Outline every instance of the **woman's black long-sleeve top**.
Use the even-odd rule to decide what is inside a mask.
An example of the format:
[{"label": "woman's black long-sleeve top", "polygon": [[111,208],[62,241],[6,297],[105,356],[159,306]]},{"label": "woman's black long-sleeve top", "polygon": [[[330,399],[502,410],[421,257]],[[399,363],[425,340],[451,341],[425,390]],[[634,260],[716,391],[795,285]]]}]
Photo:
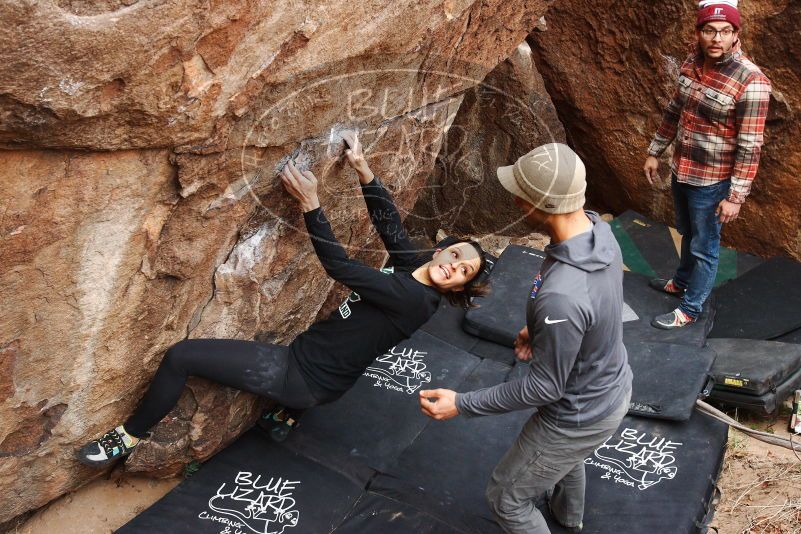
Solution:
[{"label": "woman's black long-sleeve top", "polygon": [[331,227],[320,207],[304,214],[306,226],[319,259],[329,276],[350,288],[352,292],[346,301],[327,319],[314,324],[291,343],[289,347],[301,373],[315,396],[321,403],[336,399],[348,390],[375,358],[411,335],[436,312],[440,299],[440,292],[413,279],[412,272],[428,260],[419,254],[409,239],[390,194],[376,178],[362,188],[370,217],[392,259],[394,267],[380,270],[372,268],[356,260],[350,259],[332,232]]}]

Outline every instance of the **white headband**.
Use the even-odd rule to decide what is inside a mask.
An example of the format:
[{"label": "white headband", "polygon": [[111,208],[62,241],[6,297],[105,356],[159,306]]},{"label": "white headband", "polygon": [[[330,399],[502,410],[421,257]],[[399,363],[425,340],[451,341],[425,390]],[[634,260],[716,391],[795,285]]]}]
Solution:
[{"label": "white headband", "polygon": [[724,4],[736,8],[738,7],[738,0],[699,0],[699,9],[702,9],[711,5],[717,5]]}]

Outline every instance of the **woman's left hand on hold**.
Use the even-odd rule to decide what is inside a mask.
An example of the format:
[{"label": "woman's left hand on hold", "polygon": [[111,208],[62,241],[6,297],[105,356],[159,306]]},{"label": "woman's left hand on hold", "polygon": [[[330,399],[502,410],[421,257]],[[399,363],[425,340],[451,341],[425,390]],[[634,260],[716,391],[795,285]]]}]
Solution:
[{"label": "woman's left hand on hold", "polygon": [[291,161],[284,166],[281,173],[281,177],[283,184],[286,189],[300,204],[303,212],[311,211],[320,207],[319,199],[317,193],[318,180],[311,171],[299,171]]}]

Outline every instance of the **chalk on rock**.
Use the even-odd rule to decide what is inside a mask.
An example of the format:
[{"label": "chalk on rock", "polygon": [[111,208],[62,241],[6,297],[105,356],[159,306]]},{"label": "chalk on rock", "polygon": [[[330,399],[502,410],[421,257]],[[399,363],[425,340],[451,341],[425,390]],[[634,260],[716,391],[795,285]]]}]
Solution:
[{"label": "chalk on rock", "polygon": [[346,149],[348,148],[346,143],[342,136],[344,133],[353,132],[359,134],[358,130],[339,124],[336,124],[331,127],[326,145],[327,147],[326,154],[329,159],[338,159],[343,156]]}]

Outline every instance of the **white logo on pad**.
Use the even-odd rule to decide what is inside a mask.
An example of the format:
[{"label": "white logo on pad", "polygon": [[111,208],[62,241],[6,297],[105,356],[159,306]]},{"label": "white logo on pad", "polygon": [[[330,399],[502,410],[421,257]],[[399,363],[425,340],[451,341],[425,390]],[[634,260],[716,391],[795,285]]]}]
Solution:
[{"label": "white logo on pad", "polygon": [[427,352],[419,351],[409,348],[393,347],[383,355],[378,357],[374,363],[364,371],[364,376],[377,380],[373,386],[412,394],[424,384],[431,382],[431,374],[427,369],[423,359]]},{"label": "white logo on pad", "polygon": [[625,428],[620,434],[611,437],[595,450],[594,455],[585,459],[585,464],[599,468],[606,472],[600,478],[611,480],[618,484],[636,488],[642,491],[666,479],[671,480],[675,478],[677,471],[675,452],[683,443],[671,441],[656,435],[650,435],[633,428]]},{"label": "white logo on pad", "polygon": [[233,484],[226,482],[221,485],[208,503],[210,509],[220,515],[215,515],[205,511],[198,514],[199,519],[209,520],[227,526],[222,532],[253,532],[259,534],[282,534],[285,529],[297,526],[300,512],[295,508],[296,504],[293,493],[301,482],[272,477],[265,479],[260,475],[241,470],[236,476]]}]

